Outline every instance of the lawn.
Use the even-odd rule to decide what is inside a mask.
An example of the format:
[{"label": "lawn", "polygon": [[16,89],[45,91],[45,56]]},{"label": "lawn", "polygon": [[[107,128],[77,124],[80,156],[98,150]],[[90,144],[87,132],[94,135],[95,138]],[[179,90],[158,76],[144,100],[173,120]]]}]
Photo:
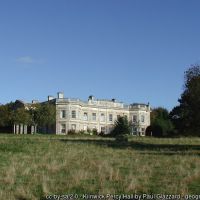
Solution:
[{"label": "lawn", "polygon": [[38,135],[14,135],[2,134],[0,137],[0,199],[14,199],[23,200],[46,199],[45,195],[63,195],[78,194],[80,200],[82,194],[141,194],[145,193],[152,194],[179,194],[183,195],[190,194],[200,194],[200,138],[189,138],[163,139],[143,137],[133,137],[129,138],[129,142],[120,144],[111,139],[94,136],[60,136]]}]

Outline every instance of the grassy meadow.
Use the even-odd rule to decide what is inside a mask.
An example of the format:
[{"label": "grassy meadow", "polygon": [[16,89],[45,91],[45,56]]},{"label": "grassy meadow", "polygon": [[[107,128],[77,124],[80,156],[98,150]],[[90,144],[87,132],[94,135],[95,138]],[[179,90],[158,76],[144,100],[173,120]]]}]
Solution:
[{"label": "grassy meadow", "polygon": [[119,194],[124,193],[128,194],[139,193],[182,194],[200,194],[200,138],[187,138],[165,139],[142,137],[130,137],[128,143],[120,144],[116,143],[113,139],[94,136],[60,136],[38,135],[14,135],[2,134],[0,137],[0,199],[19,200],[24,200],[45,199],[45,195],[56,194]]}]

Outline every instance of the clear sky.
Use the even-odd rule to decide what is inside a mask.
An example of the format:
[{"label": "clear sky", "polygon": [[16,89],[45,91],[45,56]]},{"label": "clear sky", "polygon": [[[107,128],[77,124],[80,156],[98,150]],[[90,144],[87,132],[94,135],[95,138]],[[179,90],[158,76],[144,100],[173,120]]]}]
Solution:
[{"label": "clear sky", "polygon": [[46,100],[48,95],[55,95],[59,91],[63,91],[66,97],[75,97],[85,100],[92,94],[97,98],[109,99],[115,98],[126,103],[140,102],[149,103],[154,107],[162,106],[170,109],[174,107],[183,90],[183,79],[184,71],[192,64],[200,63],[200,0],[169,0],[165,1],[157,0],[17,0],[0,0],[0,90],[0,102],[4,103],[21,99],[29,102],[33,99]]}]

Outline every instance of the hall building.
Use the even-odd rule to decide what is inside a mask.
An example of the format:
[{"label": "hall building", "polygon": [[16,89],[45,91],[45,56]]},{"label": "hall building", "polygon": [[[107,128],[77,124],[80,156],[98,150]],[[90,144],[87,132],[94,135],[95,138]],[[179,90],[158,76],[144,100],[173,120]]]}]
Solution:
[{"label": "hall building", "polygon": [[150,115],[151,109],[149,104],[135,103],[128,105],[121,102],[116,101],[116,99],[107,100],[103,99],[97,99],[93,96],[89,96],[88,100],[84,101],[79,99],[71,98],[65,98],[63,92],[58,92],[57,98],[51,97],[53,96],[48,96],[48,102],[55,104],[56,108],[56,119],[55,130],[56,134],[67,134],[71,130],[76,132],[80,131],[84,131],[96,129],[98,133],[102,132],[108,135],[113,128],[115,123],[115,122],[119,116],[126,116],[128,120],[131,124],[132,131],[132,135],[136,135],[145,136],[146,127],[150,126]]}]

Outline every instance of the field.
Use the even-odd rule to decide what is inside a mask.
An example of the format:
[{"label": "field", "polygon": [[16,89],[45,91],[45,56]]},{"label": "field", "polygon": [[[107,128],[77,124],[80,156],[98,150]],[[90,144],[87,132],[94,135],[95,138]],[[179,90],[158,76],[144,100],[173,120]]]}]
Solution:
[{"label": "field", "polygon": [[165,194],[200,194],[200,138],[188,138],[164,139],[141,137],[133,137],[129,138],[129,142],[120,144],[111,139],[94,136],[59,136],[37,135],[12,135],[2,134],[0,137],[0,199],[14,199],[23,200],[46,199],[45,195],[84,194],[139,194],[146,193],[150,194],[154,193]]}]

